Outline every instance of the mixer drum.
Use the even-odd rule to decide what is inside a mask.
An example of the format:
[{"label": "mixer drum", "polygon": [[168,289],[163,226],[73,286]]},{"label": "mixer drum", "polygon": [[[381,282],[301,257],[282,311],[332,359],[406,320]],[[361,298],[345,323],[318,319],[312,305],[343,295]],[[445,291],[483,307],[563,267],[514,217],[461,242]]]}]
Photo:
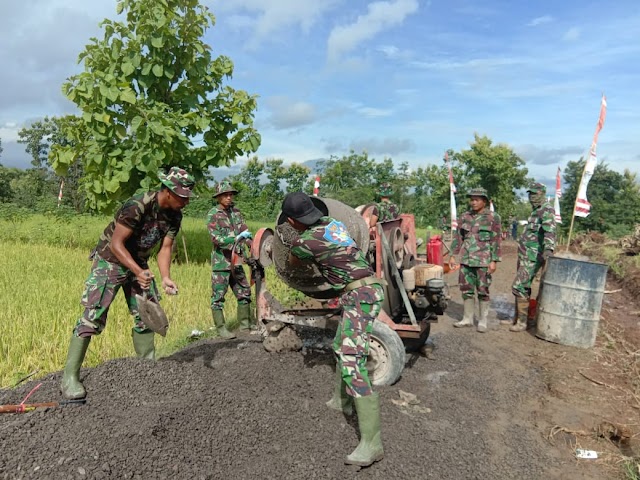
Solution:
[{"label": "mixer drum", "polygon": [[[292,266],[288,261],[289,253],[289,248],[283,244],[278,235],[274,235],[272,246],[272,260],[279,277],[290,287],[303,293],[310,297],[318,299],[326,299],[336,297],[336,292],[320,273],[314,263],[305,263],[301,265]],[[325,216],[329,216],[343,223],[359,248],[366,253],[369,248],[369,229],[364,219],[355,209],[336,200],[326,198],[310,197],[314,204]],[[277,226],[286,223],[286,218],[281,212],[277,219]]]}]

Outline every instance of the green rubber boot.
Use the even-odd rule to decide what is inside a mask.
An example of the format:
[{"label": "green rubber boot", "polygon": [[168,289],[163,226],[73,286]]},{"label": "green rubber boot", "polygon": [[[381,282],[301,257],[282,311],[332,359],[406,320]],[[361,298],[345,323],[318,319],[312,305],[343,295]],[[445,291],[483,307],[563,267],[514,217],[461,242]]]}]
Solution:
[{"label": "green rubber boot", "polygon": [[138,357],[143,359],[150,360],[155,360],[154,332],[150,331],[142,333],[136,332],[135,329],[132,329],[132,338],[135,351]]},{"label": "green rubber boot", "polygon": [[520,298],[516,297],[517,320],[515,324],[508,329],[513,332],[521,332],[527,330],[529,299],[527,298]]},{"label": "green rubber boot", "polygon": [[345,458],[345,463],[362,467],[366,467],[383,458],[384,454],[381,438],[380,423],[379,397],[377,393],[373,393],[367,396],[354,398],[361,438],[359,443],[355,450]]},{"label": "green rubber boot", "polygon": [[212,310],[213,320],[217,330],[218,336],[225,339],[231,339],[236,338],[236,335],[228,331],[225,325],[224,311],[215,309],[217,310]]},{"label": "green rubber boot", "polygon": [[334,392],[332,397],[326,404],[328,408],[341,412],[345,415],[350,416],[353,414],[353,397],[347,394],[346,389],[346,385],[342,378],[341,369],[338,364],[336,367],[336,380]]},{"label": "green rubber boot", "polygon": [[61,392],[64,398],[72,400],[77,399],[81,399],[86,397],[86,391],[79,377],[81,366],[91,339],[91,337],[84,338],[73,335],[70,342],[67,359],[63,373],[63,377],[61,383]]},{"label": "green rubber boot", "polygon": [[250,309],[250,303],[244,303],[242,304],[238,304],[237,309],[237,319],[239,322],[239,329],[242,331],[251,330],[251,323],[250,316],[251,318]]}]

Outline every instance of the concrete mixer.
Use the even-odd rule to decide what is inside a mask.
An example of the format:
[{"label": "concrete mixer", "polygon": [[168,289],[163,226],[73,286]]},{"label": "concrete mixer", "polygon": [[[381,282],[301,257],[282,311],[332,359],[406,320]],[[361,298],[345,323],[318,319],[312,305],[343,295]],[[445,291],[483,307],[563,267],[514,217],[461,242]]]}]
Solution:
[{"label": "concrete mixer", "polygon": [[[398,219],[380,223],[370,229],[366,220],[369,210],[366,206],[358,211],[336,200],[326,198],[312,197],[313,204],[323,213],[344,223],[351,236],[362,251],[366,252],[377,277],[386,280],[384,305],[380,314],[374,323],[367,366],[374,385],[391,385],[399,379],[405,364],[405,352],[420,349],[429,337],[431,323],[437,321],[447,308],[448,288],[443,278],[443,266],[426,264],[426,254],[418,254],[414,217],[410,214],[402,214]],[[289,265],[289,249],[272,229],[264,228],[256,232],[251,248],[251,259],[257,299],[256,306],[258,328],[266,340],[287,325],[298,325],[336,331],[342,310],[334,299],[335,293],[313,264]],[[271,265],[286,285],[306,295],[305,302],[292,308],[284,308],[278,299],[273,296],[265,282],[264,268]],[[286,219],[281,213],[276,220],[276,227],[286,223]]]}]

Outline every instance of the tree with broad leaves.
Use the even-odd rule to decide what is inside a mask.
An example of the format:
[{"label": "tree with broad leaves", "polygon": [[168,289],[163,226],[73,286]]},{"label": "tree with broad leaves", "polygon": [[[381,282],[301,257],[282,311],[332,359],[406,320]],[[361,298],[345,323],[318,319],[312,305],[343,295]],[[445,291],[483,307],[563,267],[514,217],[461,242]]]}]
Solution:
[{"label": "tree with broad leaves", "polygon": [[252,126],[257,97],[242,90],[236,90],[224,84],[233,74],[233,62],[226,56],[212,57],[211,48],[202,41],[205,31],[215,24],[215,17],[196,0],[117,0],[117,14],[125,13],[126,21],[122,22],[105,19],[101,25],[104,31],[103,39],[92,38],[78,59],[84,63],[85,71],[68,79],[63,86],[63,93],[80,108],[82,122],[67,129],[64,134],[73,142],[66,146],[57,145],[52,148],[52,163],[58,174],[63,175],[76,159],[81,158],[84,170],[83,184],[89,208],[106,212],[114,209],[121,200],[140,190],[151,190],[159,184],[157,174],[161,169],[177,165],[189,170],[199,180],[207,179],[210,166],[230,165],[237,157],[256,151],[260,144],[260,136]]},{"label": "tree with broad leaves", "polygon": [[[288,166],[285,173],[286,187],[287,192],[304,191],[309,184],[310,170],[309,168],[303,165],[294,162]],[[307,191],[306,193],[310,194],[311,192]]]},{"label": "tree with broad leaves", "polygon": [[[461,166],[469,189],[478,186],[486,189],[490,198],[494,203],[497,211],[504,220],[513,214],[517,200],[516,190],[526,187],[532,180],[527,176],[528,170],[525,166],[525,161],[516,154],[507,144],[495,144],[486,136],[480,136],[474,133],[474,140],[469,149],[454,153],[449,156]],[[465,191],[458,189],[458,195],[467,195]]]},{"label": "tree with broad leaves", "polygon": [[[608,165],[603,162],[598,162],[587,188],[587,197],[591,205],[590,213],[586,218],[578,217],[574,218],[574,231],[596,231],[618,237],[632,232],[635,225],[640,217],[640,188],[636,174],[626,169],[622,174],[609,169]],[[561,213],[563,220],[562,229],[568,231],[579,186],[586,163],[582,157],[579,161],[570,161],[565,168],[563,178],[566,187],[561,200]]]}]

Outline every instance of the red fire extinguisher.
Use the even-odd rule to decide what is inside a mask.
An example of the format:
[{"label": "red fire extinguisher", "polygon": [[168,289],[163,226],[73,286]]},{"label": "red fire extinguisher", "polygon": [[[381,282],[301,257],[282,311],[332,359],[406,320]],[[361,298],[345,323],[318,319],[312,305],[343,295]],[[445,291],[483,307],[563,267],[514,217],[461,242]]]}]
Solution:
[{"label": "red fire extinguisher", "polygon": [[427,263],[432,264],[443,266],[443,244],[442,239],[440,235],[433,235],[429,240],[427,246]]}]

